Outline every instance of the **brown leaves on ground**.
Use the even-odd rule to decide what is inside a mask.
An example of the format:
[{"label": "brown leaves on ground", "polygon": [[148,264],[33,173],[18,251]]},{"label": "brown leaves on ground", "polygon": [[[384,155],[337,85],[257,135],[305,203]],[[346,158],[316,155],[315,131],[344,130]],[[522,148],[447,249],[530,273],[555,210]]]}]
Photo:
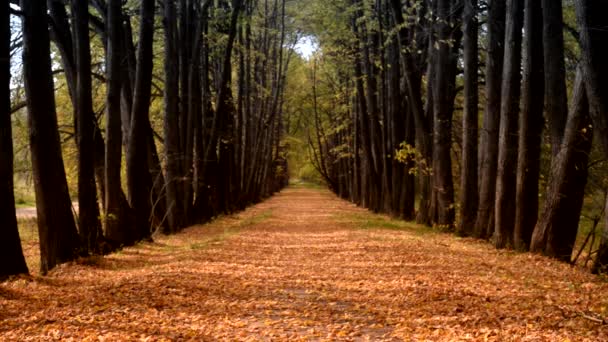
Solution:
[{"label": "brown leaves on ground", "polygon": [[266,202],[235,216],[222,218],[208,225],[191,228],[176,236],[158,237],[155,242],[124,250],[108,257],[90,259],[58,268],[48,276],[14,280],[0,285],[0,340],[83,340],[96,341],[139,340],[143,341],[196,340],[408,340],[552,341],[608,340],[608,327],[588,318],[607,317],[608,284],[582,270],[537,256],[495,250],[485,243],[431,232],[426,229],[368,213],[323,191],[303,189],[288,189]]}]

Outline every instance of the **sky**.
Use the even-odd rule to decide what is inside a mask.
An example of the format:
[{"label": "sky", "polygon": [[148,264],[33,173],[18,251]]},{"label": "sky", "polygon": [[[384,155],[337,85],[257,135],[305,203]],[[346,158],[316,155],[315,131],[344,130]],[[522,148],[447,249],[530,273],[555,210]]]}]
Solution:
[{"label": "sky", "polygon": [[308,59],[312,56],[312,55],[318,48],[319,47],[317,42],[315,38],[311,36],[306,36],[302,38],[301,38],[297,44],[296,43],[295,49],[303,58]]}]

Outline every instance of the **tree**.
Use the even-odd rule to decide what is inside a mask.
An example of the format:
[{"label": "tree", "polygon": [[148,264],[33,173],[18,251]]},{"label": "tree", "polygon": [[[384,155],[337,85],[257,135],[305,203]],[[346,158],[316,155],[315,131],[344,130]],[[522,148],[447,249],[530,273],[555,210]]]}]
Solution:
[{"label": "tree", "polygon": [[555,156],[560,150],[568,113],[566,81],[565,76],[563,22],[562,1],[542,0],[543,22],[544,71],[545,83],[545,105],[551,139],[552,155]]},{"label": "tree", "polygon": [[519,119],[519,130],[518,155],[516,183],[516,194],[515,198],[516,208],[514,234],[514,247],[520,250],[527,250],[530,244],[532,233],[537,220],[539,203],[538,199],[541,149],[541,140],[543,125],[544,74],[543,64],[542,33],[542,9],[539,2],[534,0],[525,0],[525,18],[524,30],[525,34],[524,51],[525,56],[524,61],[522,88],[522,104]]},{"label": "tree", "polygon": [[578,71],[574,85],[572,100],[565,129],[562,145],[559,153],[553,159],[548,189],[543,209],[532,236],[530,251],[538,252],[569,262],[575,243],[588,173],[588,161],[593,131],[589,115],[589,106],[582,72]]},{"label": "tree", "polygon": [[[579,24],[582,61],[584,73],[585,84],[589,101],[591,118],[605,156],[608,156],[608,68],[605,63],[608,54],[604,46],[608,38],[608,20],[603,14],[608,8],[608,4],[604,2],[583,0],[575,0],[577,20]],[[593,272],[606,272],[608,268],[608,224],[605,222],[597,257],[593,267]],[[608,222],[608,215],[605,215],[605,221]]]},{"label": "tree", "polygon": [[463,144],[460,192],[460,220],[457,232],[462,235],[473,235],[478,204],[478,107],[479,102],[478,89],[478,70],[479,66],[478,55],[478,41],[477,0],[466,0],[464,6],[463,28],[464,74],[464,102],[463,125]]},{"label": "tree", "polygon": [[521,76],[520,72],[521,62],[521,50],[523,19],[523,0],[507,0],[505,40],[505,55],[504,60],[501,101],[498,163],[496,187],[495,218],[495,229],[496,245],[498,248],[513,247],[513,242],[515,207],[515,195],[517,160],[517,137]]},{"label": "tree", "polygon": [[475,226],[475,236],[481,238],[489,238],[494,231],[494,208],[497,171],[498,145],[498,133],[500,125],[500,112],[502,75],[504,55],[505,19],[506,6],[505,0],[489,0],[488,5],[488,28],[485,82],[486,105],[483,120],[483,126],[480,144],[482,148],[480,160],[480,183],[479,206]]},{"label": "tree", "polygon": [[0,220],[2,224],[0,230],[0,260],[0,279],[13,275],[22,274],[27,274],[28,270],[22,250],[17,223],[13,187],[13,141],[11,125],[10,74],[10,48],[11,38],[9,6],[9,2],[5,1],[0,6],[0,203]]},{"label": "tree", "polygon": [[88,3],[80,0],[73,0],[72,5],[75,39],[75,58],[77,75],[76,100],[77,144],[79,153],[78,160],[78,179],[79,227],[83,249],[85,253],[97,251],[100,238],[102,234],[101,229],[99,207],[97,199],[97,190],[95,181],[94,140],[96,126],[92,100],[91,57],[89,33],[89,20]]},{"label": "tree", "polygon": [[[184,225],[184,213],[182,209],[183,203],[180,190],[183,189],[181,180],[180,163],[181,156],[179,136],[179,118],[178,114],[179,106],[179,64],[176,62],[179,61],[178,47],[177,22],[175,3],[173,0],[167,0],[165,4],[165,12],[163,22],[165,26],[165,81],[164,110],[165,114],[164,121],[165,154],[166,162],[166,179],[168,218],[170,231],[176,231]],[[187,65],[182,65],[183,69]]]},{"label": "tree", "polygon": [[434,97],[434,135],[433,160],[434,188],[437,193],[437,203],[438,215],[436,223],[441,226],[451,228],[454,223],[455,215],[451,155],[452,134],[453,96],[450,91],[455,78],[451,65],[450,51],[452,48],[449,43],[451,39],[450,28],[451,20],[452,0],[437,0],[438,47],[435,59],[436,76],[433,93]]},{"label": "tree", "polygon": [[41,270],[43,274],[58,264],[72,260],[77,256],[79,247],[78,236],[72,213],[71,204],[62,157],[56,118],[53,79],[51,71],[50,44],[46,13],[46,4],[32,0],[21,0],[23,24],[23,65],[28,114],[28,121],[33,174],[35,186],[38,228],[40,237],[41,263]]},{"label": "tree", "polygon": [[152,205],[151,201],[152,181],[149,165],[149,150],[150,137],[149,110],[151,94],[153,59],[153,45],[155,0],[143,0],[140,9],[141,24],[137,54],[137,66],[135,78],[133,102],[127,152],[127,180],[129,196],[129,201],[134,212],[136,224],[135,229],[135,240],[148,239],[151,233],[151,223]]},{"label": "tree", "polygon": [[117,245],[130,244],[132,238],[130,228],[126,219],[128,206],[121,202],[124,196],[122,192],[121,183],[122,144],[121,115],[121,92],[123,88],[122,59],[126,56],[123,52],[122,7],[122,0],[108,0],[106,23],[107,46],[106,61],[107,76],[106,117],[106,133],[104,177],[105,183],[105,204],[106,212],[104,221],[105,227],[105,237],[112,243]]}]

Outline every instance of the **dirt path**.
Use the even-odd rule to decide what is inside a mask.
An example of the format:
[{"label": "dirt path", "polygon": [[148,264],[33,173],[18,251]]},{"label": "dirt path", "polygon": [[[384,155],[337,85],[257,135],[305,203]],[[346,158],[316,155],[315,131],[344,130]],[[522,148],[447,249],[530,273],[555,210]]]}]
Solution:
[{"label": "dirt path", "polygon": [[191,228],[177,236],[157,238],[156,242],[130,248],[108,257],[89,259],[57,269],[48,277],[36,277],[0,284],[0,340],[42,340],[46,339],[107,340],[430,340],[596,341],[608,340],[608,327],[592,321],[596,314],[607,315],[608,285],[597,278],[565,265],[535,256],[496,251],[484,243],[454,237],[368,213],[323,191],[292,188],[238,215],[220,219],[208,225]]}]

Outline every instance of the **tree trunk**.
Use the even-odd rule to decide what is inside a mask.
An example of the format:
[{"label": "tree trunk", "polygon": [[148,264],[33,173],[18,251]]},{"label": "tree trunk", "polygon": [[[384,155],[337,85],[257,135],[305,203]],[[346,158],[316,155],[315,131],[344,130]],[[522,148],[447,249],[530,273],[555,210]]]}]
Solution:
[{"label": "tree trunk", "polygon": [[8,276],[28,273],[28,269],[23,255],[16,217],[13,182],[13,145],[11,125],[10,82],[10,46],[11,40],[9,6],[10,2],[6,1],[0,5],[0,204],[0,220],[1,224],[0,229],[0,269],[0,281]]},{"label": "tree trunk", "polygon": [[72,260],[77,256],[79,247],[78,236],[73,216],[61,151],[55,108],[54,87],[51,69],[50,46],[46,4],[32,0],[21,0],[21,7],[23,14],[23,58],[24,77],[27,100],[31,156],[36,195],[37,217],[40,240],[41,264],[41,273],[45,274],[57,264]]},{"label": "tree trunk", "polygon": [[482,148],[480,160],[480,185],[479,206],[476,219],[474,235],[479,238],[489,238],[494,231],[494,208],[497,171],[498,145],[498,134],[500,123],[500,112],[501,96],[502,74],[504,55],[505,21],[505,0],[488,0],[488,36],[485,81],[486,105],[483,120],[483,127],[480,144]]},{"label": "tree trunk", "polygon": [[513,247],[513,237],[514,229],[517,157],[517,138],[521,76],[520,72],[521,64],[521,50],[523,19],[523,0],[507,0],[507,6],[505,48],[501,102],[498,165],[498,169],[496,185],[495,222],[496,248],[502,248]]},{"label": "tree trunk", "polygon": [[478,200],[478,116],[478,69],[479,65],[478,56],[478,39],[477,0],[465,0],[463,23],[464,49],[464,102],[463,125],[463,142],[460,193],[460,220],[458,228],[459,235],[468,236],[473,234],[477,210]]},{"label": "tree trunk", "polygon": [[450,93],[450,79],[454,77],[451,71],[450,60],[450,46],[447,42],[450,38],[449,24],[451,20],[450,11],[452,6],[450,0],[437,0],[438,26],[437,32],[439,41],[436,53],[436,77],[434,85],[434,126],[433,171],[434,187],[437,192],[437,219],[436,224],[449,229],[453,227],[455,218],[454,199],[454,191],[452,175],[451,150],[452,140],[452,114],[450,101],[452,97]]},{"label": "tree trunk", "polygon": [[531,244],[531,251],[537,252],[569,262],[576,238],[588,172],[588,162],[593,134],[589,113],[589,107],[585,87],[583,74],[579,69],[575,82],[573,92],[573,98],[566,126],[561,150],[552,162],[550,179],[543,211],[533,234]]},{"label": "tree trunk", "polygon": [[551,139],[552,155],[554,158],[560,150],[568,113],[565,65],[564,54],[564,49],[562,1],[548,0],[542,0],[543,22],[543,32],[545,92],[545,105]]},{"label": "tree trunk", "polygon": [[121,204],[122,193],[121,180],[122,146],[121,113],[121,94],[123,85],[122,64],[123,53],[122,6],[122,0],[108,0],[108,12],[106,20],[106,27],[108,40],[107,49],[107,99],[105,161],[105,206],[106,210],[105,221],[105,230],[106,238],[116,245],[130,244],[131,237],[124,203]]},{"label": "tree trunk", "polygon": [[[580,35],[581,51],[585,81],[593,125],[604,151],[604,155],[608,157],[608,67],[605,62],[608,58],[608,52],[604,46],[608,40],[608,20],[605,14],[608,10],[608,2],[602,1],[575,0],[577,18],[580,29]],[[605,215],[605,222],[599,249],[593,268],[593,272],[606,272],[608,268],[608,215]],[[606,205],[608,209],[608,200]]]},{"label": "tree trunk", "polygon": [[539,203],[538,199],[542,132],[543,126],[543,110],[544,82],[542,36],[542,9],[538,0],[526,0],[525,7],[525,29],[526,37],[524,45],[525,51],[525,61],[522,85],[522,107],[519,120],[519,144],[516,189],[516,209],[514,235],[514,248],[528,251],[532,234],[537,221]]},{"label": "tree trunk", "polygon": [[165,70],[164,119],[164,133],[166,168],[166,182],[167,204],[169,228],[169,233],[174,232],[183,227],[184,214],[182,208],[181,186],[180,163],[182,157],[180,149],[179,135],[179,69],[177,47],[177,23],[174,0],[166,0],[165,5],[165,12],[163,21],[165,28],[165,55],[164,66]]},{"label": "tree trunk", "polygon": [[134,97],[130,126],[127,157],[127,181],[129,193],[129,200],[134,212],[136,219],[135,235],[137,240],[149,238],[150,234],[151,203],[150,198],[152,187],[152,181],[149,168],[148,153],[148,134],[150,133],[146,124],[148,119],[150,102],[153,60],[154,9],[156,0],[142,0],[141,9],[141,20],[140,35],[137,56],[137,68],[135,80]]},{"label": "tree trunk", "polygon": [[102,237],[99,207],[97,199],[97,190],[95,181],[94,136],[96,127],[92,99],[91,58],[89,31],[89,21],[88,4],[80,0],[73,0],[72,7],[75,42],[75,58],[77,74],[76,83],[76,106],[75,111],[77,120],[78,174],[79,229],[84,253],[98,252],[99,242]]}]

